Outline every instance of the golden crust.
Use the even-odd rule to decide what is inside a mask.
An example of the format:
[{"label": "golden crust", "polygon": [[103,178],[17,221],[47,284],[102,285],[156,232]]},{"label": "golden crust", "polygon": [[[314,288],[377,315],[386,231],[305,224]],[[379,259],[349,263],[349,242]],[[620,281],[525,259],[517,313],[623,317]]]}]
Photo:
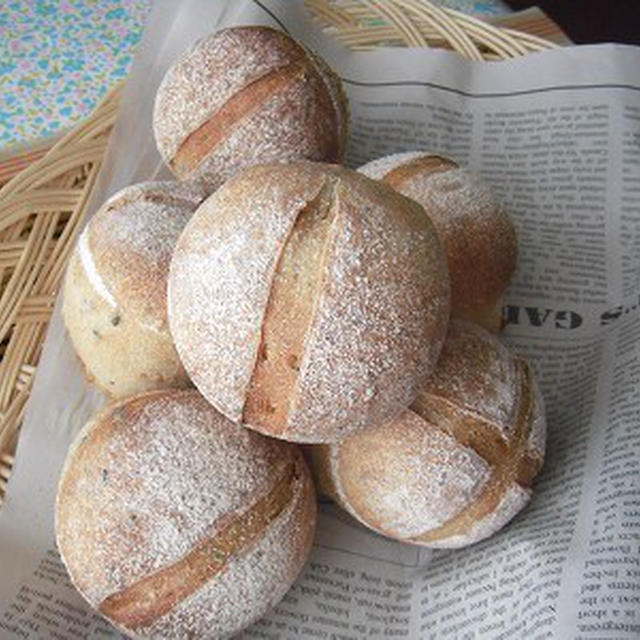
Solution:
[{"label": "golden crust", "polygon": [[64,282],[62,311],[65,324],[77,355],[82,364],[86,379],[111,397],[123,397],[136,392],[165,387],[189,387],[191,383],[180,361],[167,328],[160,331],[140,323],[136,317],[124,310],[112,308],[95,290],[89,281],[77,255],[73,254],[70,260]]},{"label": "golden crust", "polygon": [[420,384],[435,365],[445,335],[449,312],[449,285],[444,257],[435,231],[419,206],[388,188],[348,170],[332,165],[302,163],[293,165],[264,165],[252,167],[229,181],[201,206],[178,242],[171,266],[169,281],[169,318],[172,333],[184,365],[198,388],[225,415],[269,435],[302,442],[329,442],[387,419],[414,400]]},{"label": "golden crust", "polygon": [[234,27],[216,32],[198,42],[172,65],[159,87],[154,110],[154,130],[159,151],[172,170],[181,178],[197,179],[210,188],[215,188],[242,168],[262,162],[282,162],[306,159],[336,162],[342,160],[346,139],[347,108],[344,93],[339,90],[340,80],[330,69],[301,45],[282,32],[266,27]]},{"label": "golden crust", "polygon": [[[194,391],[157,391],[139,395],[109,406],[92,418],[74,442],[64,466],[56,502],[56,532],[59,549],[73,581],[84,597],[122,630],[148,637],[186,638],[214,631],[221,635],[237,632],[262,614],[286,591],[307,559],[315,524],[315,500],[308,470],[297,448],[239,429],[220,415]],[[256,590],[255,598],[247,604],[240,599],[230,607],[228,599],[234,590]]]},{"label": "golden crust", "polygon": [[166,303],[166,284],[171,256],[177,239],[198,206],[205,198],[206,192],[194,183],[165,182],[144,182],[126,187],[107,200],[89,222],[84,232],[87,236],[87,248],[95,264],[95,268],[121,309],[160,330],[167,330]]},{"label": "golden crust", "polygon": [[178,235],[204,196],[200,188],[193,185],[158,182],[148,182],[126,188],[107,201],[90,221],[73,253],[65,276],[63,308],[63,317],[74,347],[84,367],[88,379],[108,394],[117,397],[154,388],[190,386],[190,382],[179,359],[169,332],[166,308],[166,286],[170,257]]},{"label": "golden crust", "polygon": [[407,542],[435,547],[460,547],[479,541],[501,528],[523,508],[531,492],[531,482],[541,467],[544,448],[544,416],[537,384],[526,364],[512,354],[485,330],[465,322],[453,321],[438,366],[410,409],[383,425],[352,436],[337,444],[313,449],[313,469],[320,489],[367,526],[385,535]]},{"label": "golden crust", "polygon": [[429,153],[412,152],[384,157],[358,169],[370,177],[381,180],[421,204],[433,222],[445,250],[451,280],[452,316],[476,322],[496,333],[502,329],[500,306],[501,298],[516,267],[518,248],[515,228],[504,208],[488,186],[451,160]]}]

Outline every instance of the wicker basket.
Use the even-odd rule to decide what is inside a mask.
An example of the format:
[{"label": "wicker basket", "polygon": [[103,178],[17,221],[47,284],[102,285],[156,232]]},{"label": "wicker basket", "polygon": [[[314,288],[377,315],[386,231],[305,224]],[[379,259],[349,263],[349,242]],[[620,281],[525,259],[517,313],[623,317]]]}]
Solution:
[{"label": "wicker basket", "polygon": [[[100,104],[87,120],[61,139],[42,157],[9,180],[0,192],[0,505],[2,500],[13,462],[13,454],[55,299],[67,260],[85,216],[89,197],[97,176],[116,115],[119,90],[118,86]],[[401,46],[448,47],[473,60],[503,59],[557,46],[553,43],[536,35],[491,25],[453,10],[441,9],[424,0],[304,0],[312,13],[324,28],[346,46],[363,49],[382,45]]]}]

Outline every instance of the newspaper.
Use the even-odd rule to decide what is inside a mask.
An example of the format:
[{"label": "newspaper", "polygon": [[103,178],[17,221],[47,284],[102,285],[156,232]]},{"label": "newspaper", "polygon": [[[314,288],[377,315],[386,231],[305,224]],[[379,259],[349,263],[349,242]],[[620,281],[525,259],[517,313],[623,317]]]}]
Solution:
[{"label": "newspaper", "polygon": [[[353,167],[386,153],[425,148],[452,157],[474,169],[501,194],[518,228],[521,248],[518,271],[505,301],[506,340],[536,366],[546,403],[549,429],[547,458],[530,504],[510,525],[490,539],[462,550],[434,551],[398,544],[371,533],[330,503],[321,504],[317,536],[308,565],[280,606],[244,633],[241,637],[271,639],[450,638],[615,639],[640,637],[640,213],[640,49],[602,44],[550,51],[499,63],[468,63],[451,52],[396,48],[367,52],[346,52],[318,29],[300,3],[273,0],[224,2],[158,1],[151,14],[92,203],[93,210],[111,193],[130,183],[165,175],[153,141],[150,116],[155,89],[170,61],[199,36],[229,24],[266,24],[285,29],[323,55],[344,79],[352,117],[348,164]],[[82,381],[57,305],[27,413],[6,503],[0,514],[0,638],[104,638],[121,636],[89,609],[70,585],[55,548],[52,512],[58,476],[69,442],[102,398]]]}]

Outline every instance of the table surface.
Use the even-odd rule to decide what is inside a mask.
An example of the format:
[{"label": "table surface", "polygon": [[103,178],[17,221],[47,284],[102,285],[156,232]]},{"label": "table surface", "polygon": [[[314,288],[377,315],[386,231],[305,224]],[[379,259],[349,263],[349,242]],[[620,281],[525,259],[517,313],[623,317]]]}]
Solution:
[{"label": "table surface", "polygon": [[[128,74],[152,0],[7,0],[0,3],[0,151],[7,153],[51,137],[68,128],[85,117],[109,89]],[[437,4],[480,15],[494,15],[507,12],[506,6],[499,0],[436,0]]]}]

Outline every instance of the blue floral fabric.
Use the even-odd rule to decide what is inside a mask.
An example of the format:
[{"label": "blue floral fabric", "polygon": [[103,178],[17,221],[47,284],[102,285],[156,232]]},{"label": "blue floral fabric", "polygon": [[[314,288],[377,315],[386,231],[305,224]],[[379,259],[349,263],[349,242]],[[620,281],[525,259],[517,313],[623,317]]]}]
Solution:
[{"label": "blue floral fabric", "polygon": [[[5,0],[0,3],[0,151],[7,151],[54,135],[83,119],[112,86],[127,75],[141,34],[144,21],[152,0]],[[499,0],[438,0],[440,5],[482,15],[501,13],[507,9]]]}]

